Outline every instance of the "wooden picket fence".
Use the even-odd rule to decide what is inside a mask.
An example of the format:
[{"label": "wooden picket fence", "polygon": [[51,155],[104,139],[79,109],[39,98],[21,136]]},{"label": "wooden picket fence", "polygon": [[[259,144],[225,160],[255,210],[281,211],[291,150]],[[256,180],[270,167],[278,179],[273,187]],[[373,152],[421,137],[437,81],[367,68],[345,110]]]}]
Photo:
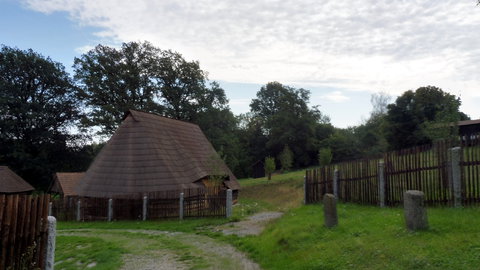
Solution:
[{"label": "wooden picket fence", "polygon": [[[441,141],[433,144],[385,153],[382,159],[371,160],[365,159],[341,163],[310,170],[307,170],[305,178],[305,203],[319,202],[325,193],[334,193],[334,172],[337,171],[338,178],[336,182],[338,187],[337,194],[341,201],[376,205],[380,203],[380,190],[384,191],[384,205],[394,206],[403,203],[403,195],[406,190],[420,190],[424,192],[426,205],[445,205],[449,206],[454,204],[452,178],[452,148],[455,144],[450,141]],[[458,165],[461,173],[460,177],[461,185],[461,199],[462,205],[480,204],[480,134],[469,136],[456,143],[459,147],[460,157]],[[379,185],[379,178],[383,177],[383,187]]]},{"label": "wooden picket fence", "polygon": [[0,198],[0,270],[15,269],[44,269],[47,235],[47,220],[49,200],[49,195],[31,196],[33,195],[6,195],[2,194]]},{"label": "wooden picket fence", "polygon": [[156,192],[118,197],[106,198],[74,197],[60,198],[52,201],[52,215],[62,221],[73,221],[77,220],[88,221],[104,221],[108,220],[108,210],[109,200],[112,199],[112,220],[139,220],[143,219],[144,196],[146,199],[147,220],[152,220],[168,218],[178,218],[180,211],[180,194],[183,193],[183,217],[221,217],[226,215],[226,189],[218,187],[206,188],[175,190]]}]

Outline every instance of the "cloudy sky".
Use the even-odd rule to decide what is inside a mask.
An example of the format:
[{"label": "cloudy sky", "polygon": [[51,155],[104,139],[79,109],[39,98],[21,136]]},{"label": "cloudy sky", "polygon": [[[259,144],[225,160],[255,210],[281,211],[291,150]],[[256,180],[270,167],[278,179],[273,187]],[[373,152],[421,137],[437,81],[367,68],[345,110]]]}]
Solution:
[{"label": "cloudy sky", "polygon": [[370,114],[370,94],[382,91],[395,97],[405,91],[428,85],[437,86],[461,98],[463,103],[461,109],[473,118],[480,118],[480,9],[475,0],[321,0],[240,1],[236,0],[101,0],[0,0],[0,43],[25,49],[31,48],[62,63],[70,70],[74,57],[80,55],[99,43],[116,46],[123,42],[148,40],[162,49],[172,49],[181,53],[189,60],[198,60],[202,68],[209,72],[210,79],[219,81],[226,91],[232,109],[235,113],[248,112],[250,101],[262,85],[274,81],[311,90],[311,105],[319,105],[322,112],[329,115],[334,125],[344,127],[358,124]]}]

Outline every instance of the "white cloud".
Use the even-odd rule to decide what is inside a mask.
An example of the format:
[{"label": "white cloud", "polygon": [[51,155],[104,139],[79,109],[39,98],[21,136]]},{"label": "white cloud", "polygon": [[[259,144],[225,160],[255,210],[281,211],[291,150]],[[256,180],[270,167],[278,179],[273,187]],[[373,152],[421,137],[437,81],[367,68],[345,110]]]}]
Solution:
[{"label": "white cloud", "polygon": [[[25,0],[26,6],[39,12],[50,13],[60,11],[67,12],[72,20],[81,25],[101,28],[98,36],[109,39],[112,43],[130,41],[147,40],[164,49],[173,49],[182,53],[189,59],[199,60],[203,69],[208,71],[212,79],[227,81],[264,84],[269,81],[277,80],[287,84],[322,86],[364,91],[383,91],[397,95],[408,89],[414,89],[426,85],[436,85],[457,95],[461,91],[462,97],[479,96],[480,71],[480,9],[473,0],[426,0],[404,1],[370,0],[358,1],[336,0],[266,0],[262,1],[212,0],[124,0]],[[336,96],[338,102],[343,98],[341,94]]]},{"label": "white cloud", "polygon": [[323,95],[318,98],[333,102],[337,103],[341,103],[346,101],[350,99],[350,98],[346,96],[340,91],[334,91],[324,95]]}]

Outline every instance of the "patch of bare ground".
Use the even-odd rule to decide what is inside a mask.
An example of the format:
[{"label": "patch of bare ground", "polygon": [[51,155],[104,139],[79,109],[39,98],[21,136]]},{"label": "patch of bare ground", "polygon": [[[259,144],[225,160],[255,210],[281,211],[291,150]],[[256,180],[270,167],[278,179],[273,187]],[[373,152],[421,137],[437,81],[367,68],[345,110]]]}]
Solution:
[{"label": "patch of bare ground", "polygon": [[267,224],[273,220],[280,218],[284,214],[281,212],[262,212],[253,215],[242,221],[228,223],[217,227],[215,231],[220,231],[226,235],[232,235],[232,234],[240,236],[255,235],[259,235],[264,229]]}]

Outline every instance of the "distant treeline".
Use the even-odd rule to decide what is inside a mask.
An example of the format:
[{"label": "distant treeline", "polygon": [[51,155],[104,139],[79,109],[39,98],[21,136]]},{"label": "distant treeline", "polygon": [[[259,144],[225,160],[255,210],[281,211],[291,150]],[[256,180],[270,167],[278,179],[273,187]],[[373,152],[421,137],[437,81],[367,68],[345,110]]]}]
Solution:
[{"label": "distant treeline", "polygon": [[[317,165],[319,160],[338,161],[377,156],[384,151],[428,143],[439,138],[456,135],[456,130],[447,124],[469,118],[459,111],[460,99],[433,86],[429,86],[407,91],[391,104],[389,95],[381,93],[372,95],[373,110],[369,118],[361,125],[344,129],[334,127],[327,116],[321,112],[319,106],[309,106],[310,91],[287,86],[277,82],[270,82],[260,88],[255,99],[250,102],[250,112],[236,116],[231,111],[224,91],[217,82],[208,80],[207,72],[202,70],[197,61],[187,61],[179,53],[169,50],[162,50],[147,42],[129,42],[118,48],[100,45],[74,60],[73,76],[67,73],[63,65],[33,51],[2,46],[0,52],[0,164],[9,166],[37,188],[46,189],[50,183],[53,173],[57,171],[85,171],[103,144],[94,142],[99,138],[106,140],[114,133],[127,109],[134,109],[192,122],[198,124],[237,177],[247,177],[251,172],[251,164],[269,157],[274,157],[279,168],[282,159],[282,169],[298,168]],[[331,157],[322,157],[323,152]]]}]

